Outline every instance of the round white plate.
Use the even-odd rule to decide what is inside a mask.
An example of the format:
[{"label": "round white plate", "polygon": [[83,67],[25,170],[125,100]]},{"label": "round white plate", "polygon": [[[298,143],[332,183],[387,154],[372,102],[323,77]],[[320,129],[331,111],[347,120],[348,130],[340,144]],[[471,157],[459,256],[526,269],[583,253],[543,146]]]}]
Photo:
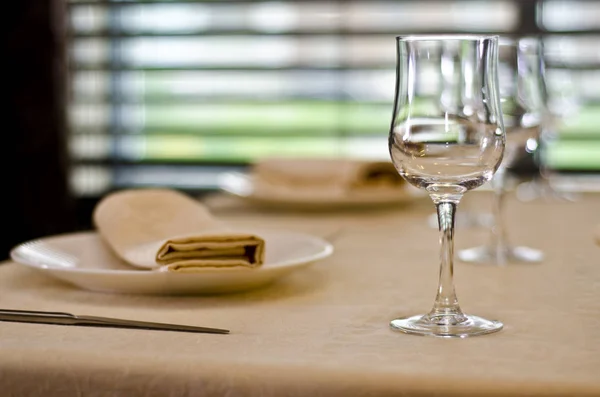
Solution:
[{"label": "round white plate", "polygon": [[235,172],[227,172],[219,176],[218,181],[219,188],[227,193],[257,204],[267,205],[271,207],[278,207],[304,209],[324,209],[361,208],[405,204],[412,202],[425,196],[422,191],[407,184],[403,188],[367,189],[350,193],[339,190],[317,189],[306,190],[301,188],[295,189],[275,189],[263,192],[255,189],[252,175]]},{"label": "round white plate", "polygon": [[331,255],[333,251],[332,245],[317,237],[294,232],[274,231],[265,232],[261,231],[260,235],[266,240],[265,263],[257,268],[208,268],[196,273],[174,273],[137,269],[130,266],[114,255],[104,244],[96,232],[86,232],[60,235],[26,242],[14,248],[10,253],[13,261],[88,290],[132,294],[206,294],[235,292],[264,286],[292,272]]}]

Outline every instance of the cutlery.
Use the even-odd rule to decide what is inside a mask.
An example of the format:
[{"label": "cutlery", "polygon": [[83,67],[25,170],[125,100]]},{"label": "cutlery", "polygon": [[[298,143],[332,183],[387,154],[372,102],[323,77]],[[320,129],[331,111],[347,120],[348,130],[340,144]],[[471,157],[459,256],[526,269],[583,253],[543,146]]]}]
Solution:
[{"label": "cutlery", "polygon": [[71,313],[37,311],[15,310],[0,309],[0,321],[47,324],[62,325],[87,326],[155,330],[183,332],[223,334],[227,334],[231,331],[224,329],[212,328],[162,323],[140,321],[103,317],[79,315],[69,314]]}]

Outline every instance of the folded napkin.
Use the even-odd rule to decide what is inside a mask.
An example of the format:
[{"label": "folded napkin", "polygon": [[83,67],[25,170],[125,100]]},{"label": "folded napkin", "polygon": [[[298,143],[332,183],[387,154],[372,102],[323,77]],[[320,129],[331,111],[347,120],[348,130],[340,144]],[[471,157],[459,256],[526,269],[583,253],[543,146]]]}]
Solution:
[{"label": "folded napkin", "polygon": [[254,267],[260,266],[264,261],[265,241],[256,235],[231,231],[211,216],[210,212],[200,203],[179,192],[165,189],[140,189],[138,190],[126,190],[108,195],[95,208],[93,216],[94,222],[102,238],[112,249],[115,253],[131,265],[147,268],[158,268],[163,271],[184,272],[192,272],[209,267],[231,267],[235,266]]},{"label": "folded napkin", "polygon": [[297,188],[318,187],[332,189],[336,188],[348,191],[353,191],[367,188],[386,187],[397,187],[404,186],[405,181],[398,173],[391,162],[341,159],[270,158],[258,162],[253,166],[252,174],[260,182],[275,186],[286,186]]},{"label": "folded napkin", "polygon": [[595,233],[595,240],[598,245],[600,245],[600,226],[599,224],[596,228]]}]

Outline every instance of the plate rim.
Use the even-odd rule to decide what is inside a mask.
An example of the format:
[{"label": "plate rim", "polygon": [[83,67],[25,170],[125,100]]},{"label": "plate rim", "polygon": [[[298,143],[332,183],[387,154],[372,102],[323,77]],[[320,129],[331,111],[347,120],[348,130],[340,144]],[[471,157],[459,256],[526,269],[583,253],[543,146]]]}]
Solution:
[{"label": "plate rim", "polygon": [[[38,270],[66,273],[120,276],[156,277],[157,274],[184,276],[186,277],[213,274],[255,273],[258,272],[263,273],[284,268],[301,266],[312,263],[326,258],[332,255],[334,251],[334,246],[323,238],[306,233],[284,230],[277,231],[278,234],[285,233],[302,237],[312,241],[318,243],[322,246],[319,252],[306,257],[301,261],[290,259],[285,261],[275,262],[275,264],[267,267],[261,266],[253,268],[240,267],[216,268],[205,268],[200,271],[192,273],[162,272],[155,269],[141,269],[121,270],[73,267],[75,268],[58,267],[46,265],[39,265],[25,259],[22,255],[18,254],[18,250],[24,245],[30,243],[52,239],[58,239],[64,237],[85,236],[101,238],[97,230],[88,230],[52,235],[26,241],[14,246],[10,251],[10,259],[16,264]],[[114,253],[111,254],[119,259]],[[126,262],[121,259],[126,265]],[[261,231],[268,233],[268,231]]]}]

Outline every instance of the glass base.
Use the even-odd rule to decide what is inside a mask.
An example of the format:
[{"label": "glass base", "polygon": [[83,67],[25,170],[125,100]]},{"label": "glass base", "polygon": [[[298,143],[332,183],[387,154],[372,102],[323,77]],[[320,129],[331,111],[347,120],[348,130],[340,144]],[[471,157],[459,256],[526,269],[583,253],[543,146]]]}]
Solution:
[{"label": "glass base", "polygon": [[458,253],[458,257],[461,261],[469,263],[476,263],[498,265],[503,265],[511,263],[536,263],[543,260],[543,254],[541,251],[527,247],[508,247],[499,252],[496,250],[486,246],[460,250]]},{"label": "glass base", "polygon": [[[498,321],[485,319],[477,316],[460,314],[460,316],[442,316],[418,315],[406,318],[396,319],[391,321],[390,326],[393,329],[404,333],[425,336],[429,336],[451,338],[463,338],[487,334],[499,331],[503,328],[503,324]],[[458,321],[454,320],[458,317]]]}]

